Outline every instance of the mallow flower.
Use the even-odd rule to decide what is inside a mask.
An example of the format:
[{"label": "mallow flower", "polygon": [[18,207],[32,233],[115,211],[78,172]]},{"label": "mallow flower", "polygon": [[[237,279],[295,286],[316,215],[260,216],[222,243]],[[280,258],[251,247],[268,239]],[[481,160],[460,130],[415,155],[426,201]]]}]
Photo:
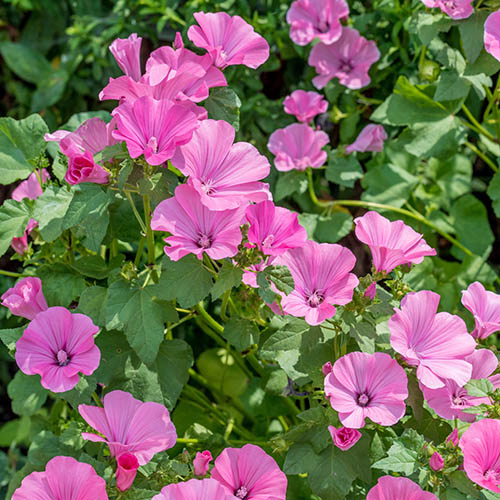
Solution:
[{"label": "mallow flower", "polygon": [[356,151],[361,152],[365,152],[369,151],[374,152],[382,152],[384,147],[384,141],[388,138],[383,125],[369,124],[362,130],[356,139],[355,142],[346,147],[345,151],[350,154]]},{"label": "mallow flower", "polygon": [[8,289],[1,297],[2,305],[8,308],[13,315],[20,316],[31,320],[40,312],[46,310],[48,306],[42,290],[42,281],[37,277],[26,277],[18,281],[13,288]]},{"label": "mallow flower", "polygon": [[126,75],[132,78],[136,81],[139,81],[141,77],[141,68],[140,57],[142,38],[138,37],[136,33],[132,33],[127,39],[115,39],[109,47],[109,49],[113,55],[118,65]]},{"label": "mallow flower", "polygon": [[464,19],[469,17],[473,14],[474,10],[472,4],[473,0],[421,0],[425,5],[430,8],[439,8],[445,13],[449,16],[454,19]]},{"label": "mallow flower", "polygon": [[437,472],[443,469],[444,465],[444,460],[440,453],[436,452],[434,452],[429,461],[429,465],[432,470]]},{"label": "mallow flower", "polygon": [[137,473],[137,471],[140,465],[138,460],[136,456],[129,452],[125,452],[120,455],[117,459],[116,482],[116,487],[121,491],[125,491],[129,489],[132,485]]},{"label": "mallow flower", "polygon": [[475,328],[472,333],[472,336],[477,339],[483,339],[495,332],[500,331],[500,296],[491,291],[486,291],[483,285],[479,282],[475,282],[469,285],[468,289],[462,292],[462,304],[473,314],[475,322]]},{"label": "mallow flower", "polygon": [[316,115],[326,112],[329,103],[321,95],[316,92],[312,91],[297,90],[285,98],[283,104],[285,112],[296,117],[299,122],[308,123],[312,121]]},{"label": "mallow flower", "polygon": [[332,438],[334,445],[343,451],[346,451],[354,446],[358,442],[362,435],[357,429],[353,429],[345,427],[337,428],[333,426],[327,426]]},{"label": "mallow flower", "polygon": [[383,476],[379,478],[377,485],[370,489],[366,498],[366,500],[438,500],[436,496],[433,493],[422,490],[420,486],[411,480],[404,477]]},{"label": "mallow flower", "polygon": [[500,9],[498,11],[491,13],[486,20],[484,26],[484,42],[485,50],[498,60],[500,61]]},{"label": "mallow flower", "polygon": [[95,162],[92,154],[89,150],[81,154],[78,150],[74,149],[68,151],[68,168],[64,178],[66,182],[71,185],[74,185],[87,182],[98,184],[105,184],[109,182],[109,172],[107,171],[100,165]]},{"label": "mallow flower", "polygon": [[205,476],[207,473],[209,468],[209,464],[213,459],[211,452],[209,450],[205,450],[202,452],[197,452],[194,461],[193,459],[194,474],[197,476]]},{"label": "mallow flower", "polygon": [[235,500],[235,497],[226,490],[219,482],[211,478],[209,479],[191,479],[185,482],[174,484],[170,484],[164,487],[159,494],[154,496],[152,500]]}]

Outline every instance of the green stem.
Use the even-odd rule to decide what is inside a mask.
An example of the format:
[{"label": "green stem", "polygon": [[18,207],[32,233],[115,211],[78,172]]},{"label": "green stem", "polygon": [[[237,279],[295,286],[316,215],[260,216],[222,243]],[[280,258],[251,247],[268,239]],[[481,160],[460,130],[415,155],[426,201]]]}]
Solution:
[{"label": "green stem", "polygon": [[492,94],[488,87],[485,87],[486,91],[488,94],[489,102],[487,107],[483,116],[483,121],[486,121],[489,116],[490,113],[492,108],[494,107],[497,96],[500,89],[500,74],[499,76],[494,90]]},{"label": "green stem", "polygon": [[99,407],[103,407],[103,405],[99,397],[95,391],[92,393],[92,397],[96,403]]},{"label": "green stem", "polygon": [[134,214],[144,234],[147,234],[147,230],[143,220],[138,211],[131,195],[129,191],[125,191],[125,194],[130,204]]},{"label": "green stem", "polygon": [[151,206],[150,199],[148,195],[144,195],[143,198],[144,211],[145,215],[146,231],[146,235],[148,247],[148,264],[153,265],[155,262],[155,246],[154,235],[153,231],[151,227]]},{"label": "green stem", "polygon": [[110,249],[111,258],[112,257],[116,257],[118,254],[118,240],[115,238],[113,238],[111,242]]},{"label": "green stem", "polygon": [[201,441],[200,440],[193,438],[177,438],[176,444],[197,444]]},{"label": "green stem", "polygon": [[494,172],[498,172],[498,168],[491,159],[489,159],[486,155],[486,154],[481,151],[473,144],[467,141],[464,144],[487,164],[489,165]]},{"label": "green stem", "polygon": [[485,129],[484,128],[476,119],[470,111],[466,106],[467,105],[463,104],[462,109],[472,123],[478,130],[480,133],[490,140],[496,143],[497,139]]},{"label": "green stem", "polygon": [[167,334],[177,327],[182,324],[186,321],[192,319],[195,314],[193,311],[182,318],[177,322],[171,325],[167,328]]},{"label": "green stem", "polygon": [[134,260],[134,264],[137,269],[139,266],[144,248],[146,243],[146,240],[147,239],[143,238],[139,241],[138,249]]},{"label": "green stem", "polygon": [[0,275],[3,275],[11,277],[19,278],[24,276],[24,275],[19,273],[3,270],[0,269]]},{"label": "green stem", "polygon": [[321,203],[317,197],[314,189],[313,178],[312,170],[311,168],[307,168],[308,188],[310,197],[314,204],[318,206],[324,206],[322,201]]}]

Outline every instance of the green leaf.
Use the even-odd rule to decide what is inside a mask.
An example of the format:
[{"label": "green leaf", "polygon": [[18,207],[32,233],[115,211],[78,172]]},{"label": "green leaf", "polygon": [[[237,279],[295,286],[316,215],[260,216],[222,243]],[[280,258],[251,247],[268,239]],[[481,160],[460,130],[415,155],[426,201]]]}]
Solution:
[{"label": "green leaf", "polygon": [[101,257],[97,255],[87,255],[89,256],[84,256],[78,259],[74,262],[70,264],[72,268],[84,276],[94,278],[99,280],[107,277],[110,271],[110,267],[106,261]]},{"label": "green leaf", "polygon": [[257,344],[259,340],[259,331],[257,327],[253,322],[238,318],[232,318],[224,325],[223,337],[227,340],[239,351],[243,351],[253,344]]},{"label": "green leaf", "polygon": [[217,280],[213,286],[211,293],[212,299],[215,300],[222,296],[226,291],[234,287],[238,287],[242,281],[243,272],[241,269],[234,266],[231,261],[225,259],[218,274]]},{"label": "green leaf", "polygon": [[142,195],[148,195],[150,198],[153,206],[155,206],[165,199],[173,196],[175,189],[179,182],[177,176],[172,172],[166,169],[162,169],[162,170],[148,177],[141,178],[138,183],[139,193]]},{"label": "green leaf", "polygon": [[49,77],[54,70],[47,59],[39,52],[27,46],[20,43],[2,42],[0,45],[0,51],[7,66],[18,76],[22,79],[32,83],[37,84],[41,81]]},{"label": "green leaf", "polygon": [[328,165],[325,173],[327,180],[336,184],[349,187],[353,187],[356,180],[362,178],[364,174],[361,166],[357,159],[352,155],[345,157],[336,156],[334,153],[329,155]]},{"label": "green leaf", "polygon": [[455,70],[446,70],[441,72],[434,97],[434,100],[439,101],[447,101],[465,98],[468,94],[470,89],[470,83],[459,75]]},{"label": "green leaf", "polygon": [[276,299],[277,295],[271,288],[271,282],[264,272],[259,271],[257,274],[256,282],[258,286],[258,293],[262,300],[268,304],[272,304]]},{"label": "green leaf", "polygon": [[309,443],[294,443],[289,449],[287,453],[283,467],[283,471],[287,474],[303,474],[310,469],[312,464],[318,461],[318,458],[312,447]]},{"label": "green leaf", "polygon": [[84,289],[80,297],[78,307],[78,311],[90,317],[97,326],[104,327],[106,323],[106,310],[107,288],[96,286],[92,286]]},{"label": "green leaf", "polygon": [[427,45],[441,32],[447,32],[452,26],[452,20],[443,14],[439,14],[423,12],[418,12],[416,19],[416,30],[423,44]]},{"label": "green leaf", "polygon": [[[449,423],[440,418],[435,418],[426,410],[422,406],[421,410],[422,416],[418,421],[415,417],[413,417],[405,423],[405,427],[415,429],[418,433],[423,435],[426,438],[436,444],[444,442],[448,435],[451,433],[452,429]],[[415,403],[419,404],[415,397]]]},{"label": "green leaf", "polygon": [[475,12],[468,18],[461,21],[458,25],[462,41],[464,51],[469,63],[474,63],[480,54],[484,46],[484,23],[489,14],[489,11],[480,10]]},{"label": "green leaf", "polygon": [[223,120],[231,124],[237,132],[239,129],[239,121],[241,102],[237,94],[231,89],[227,87],[217,87],[211,89],[209,97],[204,102],[204,106],[207,110],[209,119],[219,120]]},{"label": "green leaf", "polygon": [[6,346],[9,351],[11,355],[15,352],[16,344],[17,340],[21,337],[26,327],[27,326],[22,326],[17,328],[11,329],[6,329],[0,330],[0,339],[5,346]]},{"label": "green leaf", "polygon": [[488,196],[490,197],[493,203],[493,208],[496,216],[500,218],[500,172],[496,172],[489,184],[487,191]]},{"label": "green leaf", "polygon": [[38,221],[40,233],[43,239],[48,242],[54,241],[60,236],[64,229],[64,218],[69,207],[74,194],[65,187],[59,188],[52,186],[48,186],[40,197],[35,200],[34,207],[33,218]]},{"label": "green leaf", "polygon": [[494,393],[495,389],[491,381],[485,378],[486,379],[477,379],[471,380],[467,383],[465,387],[469,395],[475,397],[487,397],[491,394]]},{"label": "green leaf", "polygon": [[12,401],[12,410],[17,414],[23,416],[30,416],[36,413],[43,405],[47,399],[48,391],[41,386],[41,379],[39,375],[35,375],[29,376],[20,371],[18,371],[7,387],[8,394]]},{"label": "green leaf", "polygon": [[303,194],[307,189],[308,182],[304,172],[296,171],[290,171],[288,172],[279,173],[274,192],[274,200],[277,202],[295,193]]},{"label": "green leaf", "polygon": [[0,225],[1,229],[0,238],[0,256],[2,256],[8,249],[14,237],[22,237],[32,214],[32,210],[27,199],[20,202],[13,200],[6,200],[2,206],[0,206]]},{"label": "green leaf", "polygon": [[60,264],[45,264],[39,267],[37,272],[38,276],[43,282],[43,291],[49,306],[59,306],[68,307],[72,301],[79,297],[85,288],[85,281],[83,277],[72,270],[70,266],[66,264],[58,263]]},{"label": "green leaf", "polygon": [[269,266],[262,272],[267,276],[269,280],[273,282],[277,289],[287,294],[289,294],[293,291],[295,287],[293,278],[289,269],[285,266]]},{"label": "green leaf", "polygon": [[79,404],[86,404],[90,402],[92,398],[92,393],[96,390],[97,382],[96,378],[94,375],[83,377],[85,376],[80,375],[79,381],[76,386],[72,389],[66,392],[58,393],[58,396],[69,402],[73,408],[77,409]]},{"label": "green leaf", "polygon": [[335,243],[351,232],[352,228],[352,216],[348,213],[342,211],[338,211],[328,216],[323,216],[316,214],[301,213],[298,216],[299,223],[306,229],[309,238],[322,243]]}]

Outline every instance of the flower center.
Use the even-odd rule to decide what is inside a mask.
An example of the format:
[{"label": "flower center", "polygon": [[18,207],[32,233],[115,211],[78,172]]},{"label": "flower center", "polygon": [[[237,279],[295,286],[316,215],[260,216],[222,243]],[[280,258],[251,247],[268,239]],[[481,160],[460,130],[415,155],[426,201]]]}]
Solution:
[{"label": "flower center", "polygon": [[238,490],[235,491],[235,496],[240,499],[246,499],[248,494],[248,490],[245,486],[241,486]]},{"label": "flower center", "polygon": [[66,351],[62,349],[57,352],[56,358],[57,356],[57,361],[59,366],[63,367],[68,365],[70,361],[69,357]]},{"label": "flower center", "polygon": [[340,71],[344,72],[345,73],[350,73],[353,69],[352,65],[351,65],[350,61],[340,60],[340,65],[339,67]]},{"label": "flower center", "polygon": [[207,182],[203,181],[201,184],[201,188],[203,192],[207,195],[211,195],[214,194],[215,190],[212,187],[209,182]]},{"label": "flower center", "polygon": [[154,152],[152,153],[157,153],[158,151],[158,142],[156,137],[154,136],[153,136],[148,140],[147,147],[148,147]]},{"label": "flower center", "polygon": [[322,304],[325,298],[322,292],[316,290],[308,297],[307,302],[309,306],[315,308]]},{"label": "flower center", "polygon": [[358,396],[358,405],[362,407],[366,407],[368,404],[370,400],[369,396],[365,393],[363,393]]},{"label": "flower center", "polygon": [[325,33],[327,32],[329,27],[327,22],[323,20],[322,19],[319,23],[318,27],[318,31],[322,32],[320,33]]},{"label": "flower center", "polygon": [[263,247],[267,247],[267,248],[271,247],[272,243],[274,242],[274,238],[275,238],[273,234],[270,234],[263,240],[262,245]]},{"label": "flower center", "polygon": [[500,470],[488,469],[484,474],[484,478],[487,480],[492,480],[497,484],[499,484],[500,482]]},{"label": "flower center", "polygon": [[208,248],[211,246],[212,240],[208,235],[204,234],[200,234],[197,242],[198,246],[202,248]]}]

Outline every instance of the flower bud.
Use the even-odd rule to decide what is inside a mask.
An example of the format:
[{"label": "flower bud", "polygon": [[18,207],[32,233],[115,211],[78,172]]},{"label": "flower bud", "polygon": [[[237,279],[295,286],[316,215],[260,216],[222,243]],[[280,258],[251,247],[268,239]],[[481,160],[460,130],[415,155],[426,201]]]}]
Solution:
[{"label": "flower bud", "polygon": [[118,467],[116,473],[116,485],[119,490],[122,491],[128,490],[131,486],[136,476],[137,470],[139,466],[139,463],[136,457],[131,453],[126,452],[120,455],[117,460]]},{"label": "flower bud", "polygon": [[442,470],[444,466],[444,461],[442,457],[438,452],[434,452],[430,459],[429,464],[432,470],[437,471],[435,472]]},{"label": "flower bud", "polygon": [[197,453],[193,462],[194,468],[194,472],[196,476],[206,476],[209,466],[210,461],[211,462],[213,458],[210,451],[206,450],[202,452],[197,452]]},{"label": "flower bud", "polygon": [[338,429],[333,426],[329,426],[328,429],[332,437],[334,445],[343,451],[345,451],[353,447],[362,436],[362,435],[358,430],[342,427]]}]

